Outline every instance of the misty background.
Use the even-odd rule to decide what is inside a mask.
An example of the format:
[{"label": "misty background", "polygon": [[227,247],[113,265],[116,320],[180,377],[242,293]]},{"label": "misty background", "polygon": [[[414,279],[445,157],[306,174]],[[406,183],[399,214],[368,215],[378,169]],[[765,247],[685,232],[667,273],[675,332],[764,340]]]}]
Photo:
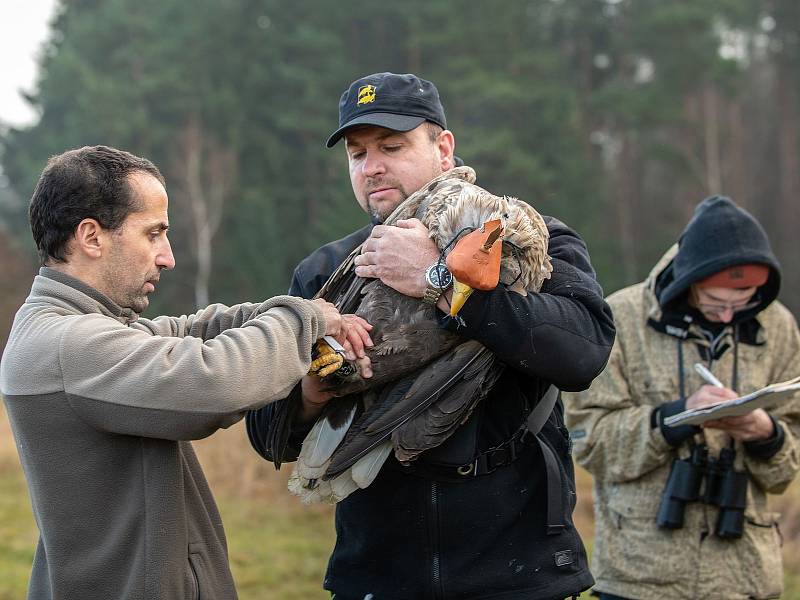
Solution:
[{"label": "misty background", "polygon": [[[674,242],[700,200],[712,194],[726,194],[753,213],[765,227],[784,270],[781,300],[797,313],[800,308],[800,270],[796,265],[800,222],[800,4],[795,0],[423,0],[401,2],[294,0],[51,0],[53,11],[37,54],[37,75],[22,98],[32,118],[22,123],[0,112],[0,348],[38,267],[27,221],[27,203],[47,157],[81,145],[108,144],[152,159],[166,176],[176,270],[164,274],[146,315],[187,313],[210,302],[256,301],[287,291],[293,266],[315,248],[368,222],[352,195],[343,147],[325,150],[324,140],[337,127],[338,98],[353,79],[377,71],[412,72],[437,84],[456,143],[456,154],[477,171],[479,184],[496,194],[514,195],[569,224],[584,237],[606,294],[644,278],[661,254]],[[242,598],[309,598],[319,591],[332,536],[329,509],[299,509],[273,470],[250,451],[238,426],[201,443],[200,452],[229,530],[232,563]],[[0,441],[0,491],[21,500],[10,509],[1,504],[0,563],[2,576],[23,591],[36,534],[6,423]],[[791,506],[800,493],[796,482],[782,504],[788,578],[800,573],[800,509]],[[25,32],[26,1],[4,0],[4,75],[26,58],[8,42],[10,33]],[[591,490],[586,473],[580,475],[577,519],[587,542],[591,542]],[[304,532],[306,543],[275,546],[282,534],[270,529],[284,523]]]},{"label": "misty background", "polygon": [[293,265],[321,243],[341,237],[367,221],[351,194],[343,148],[324,149],[324,139],[336,127],[338,95],[358,76],[377,71],[414,72],[437,83],[457,145],[457,154],[477,170],[480,184],[495,193],[519,196],[544,213],[563,219],[585,238],[606,293],[641,279],[679,233],[698,201],[711,194],[727,194],[761,219],[784,266],[783,302],[800,309],[800,274],[793,266],[800,215],[800,146],[798,112],[800,85],[800,5],[792,0],[567,0],[379,3],[357,0],[333,4],[319,0],[69,0],[56,3],[47,40],[39,52],[39,74],[25,98],[39,118],[32,125],[0,126],[0,254],[6,267],[0,274],[0,319],[3,334],[37,267],[26,216],[28,199],[48,157],[71,147],[106,143],[152,159],[165,174],[171,202],[172,240],[178,267],[164,277],[148,314],[188,312],[205,303],[255,300],[286,291]]}]

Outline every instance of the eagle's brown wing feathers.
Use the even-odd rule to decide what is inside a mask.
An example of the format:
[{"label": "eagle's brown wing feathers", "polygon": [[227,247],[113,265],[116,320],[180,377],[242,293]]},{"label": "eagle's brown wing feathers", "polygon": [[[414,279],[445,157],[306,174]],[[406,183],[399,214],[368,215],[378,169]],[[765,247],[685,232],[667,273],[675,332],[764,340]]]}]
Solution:
[{"label": "eagle's brown wing feathers", "polygon": [[[398,461],[412,461],[422,452],[440,445],[467,419],[476,405],[488,392],[504,368],[491,352],[476,341],[466,340],[440,326],[435,309],[424,304],[421,300],[401,295],[378,280],[365,280],[355,276],[353,260],[361,248],[354,251],[333,274],[318,295],[336,304],[342,312],[355,312],[373,325],[371,334],[375,345],[369,352],[374,376],[364,381],[357,373],[331,380],[331,388],[347,398],[333,400],[324,412],[348,414],[356,398],[363,398],[356,417],[331,457],[324,479],[341,478],[348,469],[391,440]],[[385,222],[390,226],[400,219],[419,218],[426,226],[440,250],[451,249],[457,238],[489,220],[503,219],[505,231],[500,281],[507,285],[516,280],[514,289],[537,292],[552,269],[547,252],[548,233],[544,221],[532,207],[517,199],[495,196],[474,184],[475,172],[468,167],[462,167],[443,174],[404,201]]]}]

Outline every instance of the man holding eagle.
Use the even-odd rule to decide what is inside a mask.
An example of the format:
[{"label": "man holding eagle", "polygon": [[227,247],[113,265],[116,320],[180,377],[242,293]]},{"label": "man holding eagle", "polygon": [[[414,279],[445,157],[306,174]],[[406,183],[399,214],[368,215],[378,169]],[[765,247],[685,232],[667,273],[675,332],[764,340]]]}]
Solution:
[{"label": "man holding eagle", "polygon": [[[344,349],[362,383],[362,391],[337,390],[334,378],[308,374],[286,399],[249,414],[246,427],[255,450],[276,464],[295,459],[321,438],[303,442],[318,419],[333,421],[356,446],[345,466],[370,452],[382,452],[372,464],[369,481],[335,497],[337,541],[323,585],[337,600],[392,599],[562,598],[576,595],[593,584],[582,543],[572,523],[575,494],[569,442],[557,390],[583,391],[605,366],[615,336],[614,324],[581,239],[561,221],[540,215],[519,200],[494,196],[474,184],[474,170],[456,166],[454,135],[447,127],[438,92],[432,83],[409,74],[376,73],[354,81],[339,102],[339,128],[327,139],[328,148],[344,137],[353,192],[371,222],[343,239],[324,245],[298,264],[289,293],[310,299],[319,293],[373,323],[349,338]],[[463,231],[444,232],[446,206],[434,211],[436,198],[465,198],[486,205],[470,220],[460,214]],[[405,360],[418,370],[370,388],[368,379]],[[454,318],[446,319],[454,302],[452,277],[474,289]],[[408,322],[422,314],[413,333],[380,318],[394,310]],[[315,491],[321,482],[338,480],[323,469],[319,478],[301,479],[301,490]],[[465,255],[485,265],[475,278],[457,264]],[[348,400],[353,408],[336,422],[334,407]],[[384,349],[389,336],[405,332],[390,352]],[[393,298],[390,311],[382,297]]]}]

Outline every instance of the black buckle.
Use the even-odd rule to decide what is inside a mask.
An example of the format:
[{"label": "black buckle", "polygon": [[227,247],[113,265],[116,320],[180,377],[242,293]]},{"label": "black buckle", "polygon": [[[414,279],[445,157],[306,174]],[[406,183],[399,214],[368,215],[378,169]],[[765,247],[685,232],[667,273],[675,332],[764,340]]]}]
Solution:
[{"label": "black buckle", "polygon": [[461,466],[456,469],[457,473],[462,476],[479,476],[488,474],[493,472],[498,468],[510,464],[516,460],[519,455],[524,444],[524,432],[518,432],[511,439],[500,445],[489,449],[485,452],[477,456],[473,462]]}]

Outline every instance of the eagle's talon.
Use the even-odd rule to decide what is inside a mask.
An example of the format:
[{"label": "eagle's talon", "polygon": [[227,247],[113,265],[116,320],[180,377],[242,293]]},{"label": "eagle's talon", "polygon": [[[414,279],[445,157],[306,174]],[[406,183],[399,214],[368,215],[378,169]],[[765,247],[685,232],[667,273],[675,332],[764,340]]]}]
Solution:
[{"label": "eagle's talon", "polygon": [[321,378],[323,378],[336,372],[341,368],[344,363],[344,358],[337,353],[330,357],[330,361],[328,365],[318,371],[317,375]]},{"label": "eagle's talon", "polygon": [[341,368],[344,363],[344,357],[333,349],[324,339],[320,339],[315,344],[312,350],[312,362],[308,373],[323,378],[335,372]]},{"label": "eagle's talon", "polygon": [[344,362],[344,358],[337,353],[333,352],[329,354],[324,354],[313,360],[310,366],[309,374],[316,375],[320,377],[324,377],[334,372],[340,368]]}]

